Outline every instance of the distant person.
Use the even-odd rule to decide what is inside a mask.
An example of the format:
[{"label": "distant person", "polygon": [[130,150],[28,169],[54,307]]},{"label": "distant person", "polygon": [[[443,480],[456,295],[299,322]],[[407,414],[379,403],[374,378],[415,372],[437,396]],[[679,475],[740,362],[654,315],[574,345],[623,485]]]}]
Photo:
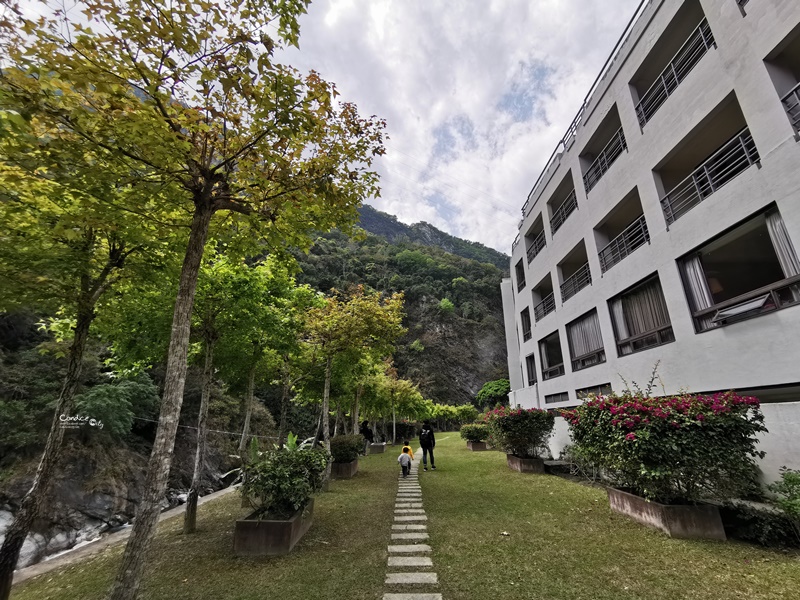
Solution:
[{"label": "distant person", "polygon": [[407,478],[410,471],[411,461],[412,460],[409,454],[409,447],[403,447],[402,452],[398,458],[398,462],[400,463],[402,472],[402,477]]},{"label": "distant person", "polygon": [[369,445],[374,442],[374,435],[372,430],[369,426],[369,421],[364,421],[361,426],[360,433],[365,439],[365,448],[364,452],[366,455]]},{"label": "distant person", "polygon": [[404,453],[407,449],[412,461],[414,460],[414,456],[412,448],[410,446],[409,441],[404,441],[402,450]]},{"label": "distant person", "polygon": [[428,454],[430,455],[431,469],[435,471],[434,455],[433,450],[435,446],[435,439],[433,430],[429,421],[424,421],[419,437],[419,441],[423,452],[423,470],[427,472],[427,460]]}]

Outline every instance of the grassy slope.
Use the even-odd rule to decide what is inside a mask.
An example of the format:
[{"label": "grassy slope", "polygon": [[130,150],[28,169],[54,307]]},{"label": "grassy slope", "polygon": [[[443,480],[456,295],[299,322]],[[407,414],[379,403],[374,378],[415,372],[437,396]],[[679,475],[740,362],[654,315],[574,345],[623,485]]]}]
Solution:
[{"label": "grassy slope", "polygon": [[800,588],[800,558],[744,544],[674,540],[610,512],[605,492],[551,476],[522,475],[507,469],[504,455],[498,452],[470,453],[455,433],[436,445],[438,471],[421,477],[435,564],[444,597],[465,600],[493,598],[529,600],[587,600],[770,599],[797,599]]}]

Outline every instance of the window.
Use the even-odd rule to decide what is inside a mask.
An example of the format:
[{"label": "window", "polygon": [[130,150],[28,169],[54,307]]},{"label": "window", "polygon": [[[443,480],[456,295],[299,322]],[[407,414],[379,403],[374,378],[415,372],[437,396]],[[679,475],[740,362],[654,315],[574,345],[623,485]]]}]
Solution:
[{"label": "window", "polygon": [[522,259],[515,265],[515,270],[517,282],[517,291],[520,291],[526,286],[525,273]]},{"label": "window", "polygon": [[567,333],[572,361],[572,370],[577,371],[606,361],[601,332],[596,309],[567,325]]},{"label": "window", "polygon": [[576,390],[576,395],[579,400],[585,400],[591,393],[595,396],[605,396],[612,393],[612,389],[610,383],[600,384],[600,385],[583,388]]},{"label": "window", "polygon": [[674,337],[669,316],[658,276],[656,275],[637,285],[633,288],[611,299],[609,305],[613,325],[617,344],[618,354],[622,356],[674,341]]},{"label": "window", "polygon": [[700,332],[746,319],[800,302],[800,264],[779,211],[773,207],[709,241],[703,247],[678,260],[685,291],[693,314],[696,331]]},{"label": "window", "polygon": [[527,341],[532,338],[530,312],[529,308],[524,308],[520,315],[523,334],[523,341]]},{"label": "window", "polygon": [[537,383],[537,378],[535,362],[535,355],[531,354],[526,357],[526,366],[528,381],[528,386],[531,386]]},{"label": "window", "polygon": [[540,358],[541,358],[543,380],[551,379],[565,374],[563,362],[563,358],[558,331],[556,331],[539,341]]},{"label": "window", "polygon": [[547,404],[559,402],[565,402],[569,400],[569,396],[568,392],[554,393],[556,394],[545,395],[545,403]]}]

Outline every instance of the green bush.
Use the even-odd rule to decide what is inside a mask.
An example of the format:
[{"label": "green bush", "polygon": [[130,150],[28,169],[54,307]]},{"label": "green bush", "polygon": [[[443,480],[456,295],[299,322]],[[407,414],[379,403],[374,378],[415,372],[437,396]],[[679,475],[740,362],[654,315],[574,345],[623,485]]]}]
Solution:
[{"label": "green bush", "polygon": [[746,494],[755,487],[755,457],[764,456],[756,448],[758,434],[765,431],[758,399],[751,397],[741,397],[732,392],[703,396],[684,395],[654,398],[627,392],[622,395],[613,394],[592,399],[573,410],[561,411],[569,423],[575,450],[578,455],[597,467],[618,487],[626,488],[643,497],[665,503],[684,502],[694,503],[706,499],[726,499]]},{"label": "green bush", "polygon": [[766,510],[753,505],[738,502],[725,504],[720,507],[720,512],[727,537],[772,548],[800,548],[800,527],[792,519],[776,510]]},{"label": "green bush", "polygon": [[489,429],[487,425],[482,423],[476,423],[474,424],[466,424],[461,426],[460,433],[461,438],[469,442],[483,442],[489,437]]},{"label": "green bush", "polygon": [[260,453],[251,451],[251,458],[243,467],[242,495],[250,500],[259,516],[273,516],[281,518],[287,518],[306,505],[313,495],[321,490],[329,458],[328,454],[323,450],[284,447]]},{"label": "green bush", "polygon": [[547,453],[547,442],[552,433],[555,420],[555,415],[544,410],[538,409],[513,409],[502,407],[491,411],[487,412],[484,418],[489,428],[492,444],[501,448],[504,452],[523,458],[537,458]]},{"label": "green bush", "polygon": [[330,442],[332,459],[336,463],[349,463],[357,459],[360,453],[364,452],[365,442],[365,438],[358,433],[353,435],[341,435],[331,438]]},{"label": "green bush", "polygon": [[800,521],[800,471],[789,469],[784,466],[781,470],[781,481],[772,484],[767,488],[779,496],[777,500],[777,504],[784,512],[789,517],[796,521]]},{"label": "green bush", "polygon": [[508,379],[499,379],[485,383],[476,395],[476,399],[480,407],[490,406],[495,403],[499,403],[505,406],[508,402],[508,395],[510,391],[510,383]]}]

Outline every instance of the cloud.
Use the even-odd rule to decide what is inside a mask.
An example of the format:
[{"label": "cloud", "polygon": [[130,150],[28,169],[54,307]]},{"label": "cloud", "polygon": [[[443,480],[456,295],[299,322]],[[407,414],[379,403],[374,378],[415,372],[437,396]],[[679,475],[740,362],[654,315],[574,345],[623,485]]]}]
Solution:
[{"label": "cloud", "polygon": [[301,21],[300,50],[288,49],[283,58],[304,71],[313,68],[335,83],[345,99],[357,103],[361,112],[388,119],[387,155],[380,161],[382,196],[368,202],[408,223],[424,220],[452,234],[508,252],[516,233],[522,204],[549,155],[571,121],[597,73],[636,8],[637,0],[457,0],[332,0],[313,3]]}]

